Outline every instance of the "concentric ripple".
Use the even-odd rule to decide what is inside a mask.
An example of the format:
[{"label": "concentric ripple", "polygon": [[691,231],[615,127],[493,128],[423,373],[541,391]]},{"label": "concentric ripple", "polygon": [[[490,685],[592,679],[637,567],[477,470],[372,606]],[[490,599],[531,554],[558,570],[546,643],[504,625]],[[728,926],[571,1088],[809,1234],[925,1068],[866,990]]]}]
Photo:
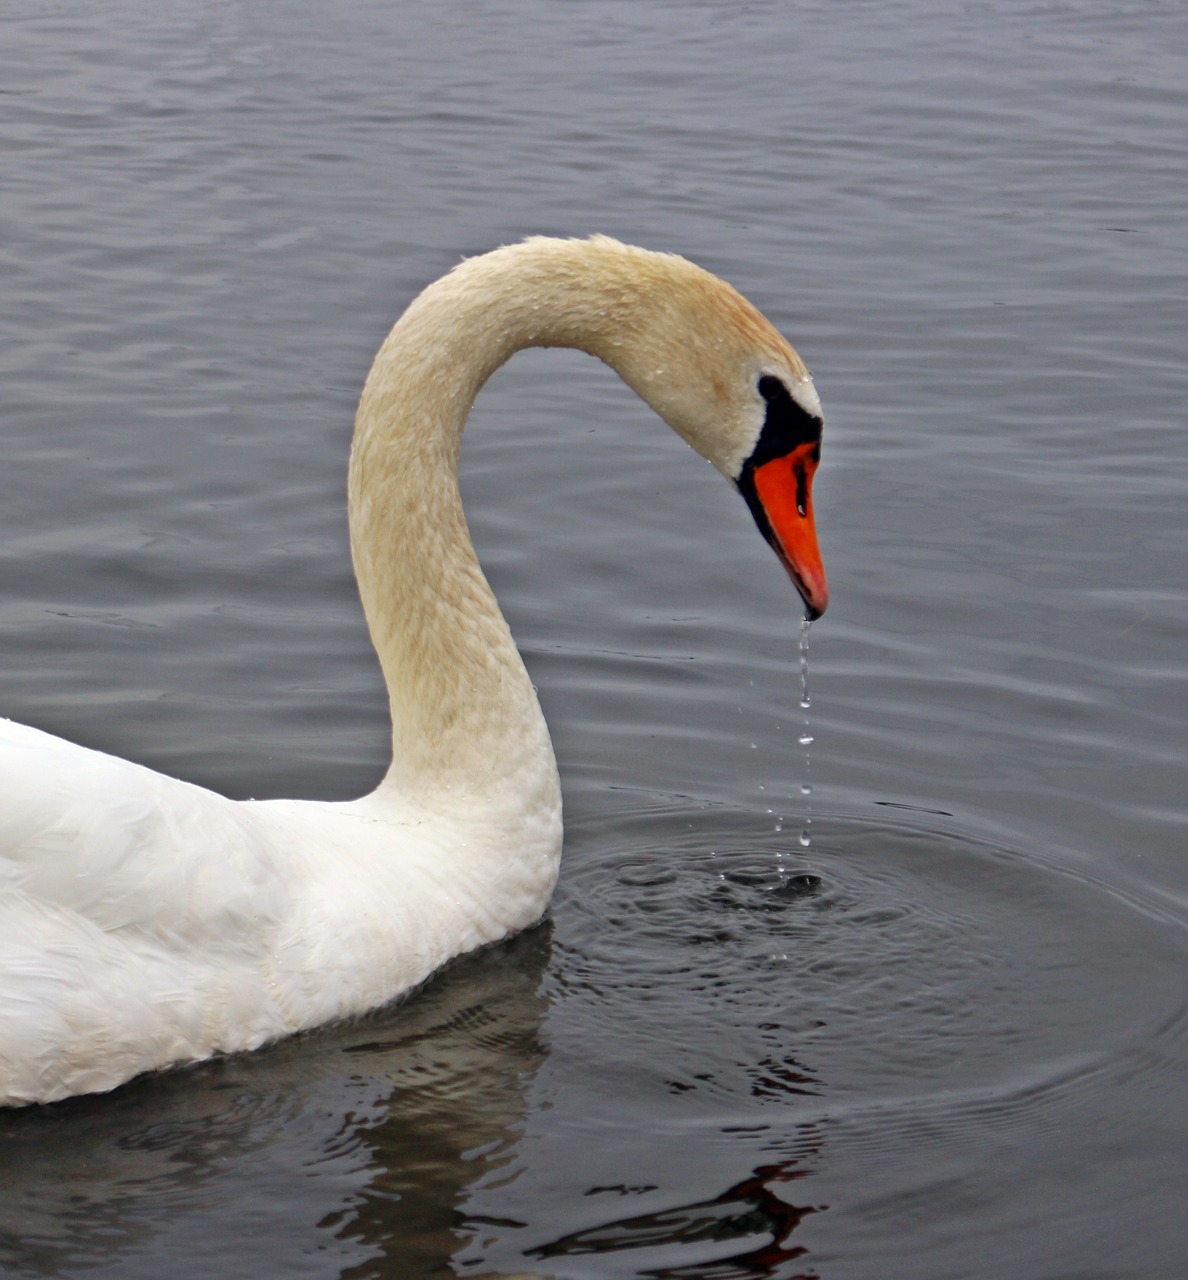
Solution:
[{"label": "concentric ripple", "polygon": [[[579,1001],[592,1037],[646,1036],[663,1041],[662,1057],[691,1060],[702,1077],[731,1074],[720,1048],[734,1064],[795,1061],[784,1092],[804,1092],[809,1079],[838,1104],[867,1105],[890,1098],[1001,1095],[1013,1088],[1066,1087],[1162,1037],[1182,1035],[1185,1022],[1184,963],[1188,951],[1183,928],[1152,905],[1064,869],[1041,850],[1025,854],[970,835],[906,820],[820,814],[810,851],[757,826],[751,816],[719,807],[676,822],[669,804],[625,816],[610,834],[602,822],[596,849],[585,850],[580,828],[558,897],[555,980],[566,997]],[[773,1072],[752,1094],[779,1090],[779,1072]]]}]

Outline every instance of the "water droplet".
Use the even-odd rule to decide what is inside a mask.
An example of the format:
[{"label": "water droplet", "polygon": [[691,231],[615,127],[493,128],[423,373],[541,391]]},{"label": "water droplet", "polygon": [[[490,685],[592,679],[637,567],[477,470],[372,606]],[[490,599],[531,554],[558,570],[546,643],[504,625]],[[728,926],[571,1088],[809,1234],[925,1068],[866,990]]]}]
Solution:
[{"label": "water droplet", "polygon": [[815,741],[814,736],[806,730],[807,731],[802,732],[798,739],[799,744],[803,746],[809,746]]},{"label": "water droplet", "polygon": [[799,836],[799,843],[802,847],[807,848],[811,846],[811,832],[807,823],[805,827],[801,832]]},{"label": "water droplet", "polygon": [[813,790],[811,784],[807,782],[803,782],[800,787],[801,794],[805,796],[810,796]]}]

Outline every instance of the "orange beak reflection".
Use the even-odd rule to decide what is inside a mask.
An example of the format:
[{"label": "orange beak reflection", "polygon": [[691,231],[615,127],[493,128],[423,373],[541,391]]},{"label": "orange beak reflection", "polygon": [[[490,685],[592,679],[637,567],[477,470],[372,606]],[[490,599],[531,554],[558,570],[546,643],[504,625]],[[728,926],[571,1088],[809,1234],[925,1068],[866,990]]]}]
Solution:
[{"label": "orange beak reflection", "polygon": [[828,603],[828,590],[814,522],[811,486],[819,461],[819,443],[801,443],[785,456],[773,458],[755,467],[751,477],[754,488],[753,514],[803,599],[809,619],[815,619],[824,613]]}]

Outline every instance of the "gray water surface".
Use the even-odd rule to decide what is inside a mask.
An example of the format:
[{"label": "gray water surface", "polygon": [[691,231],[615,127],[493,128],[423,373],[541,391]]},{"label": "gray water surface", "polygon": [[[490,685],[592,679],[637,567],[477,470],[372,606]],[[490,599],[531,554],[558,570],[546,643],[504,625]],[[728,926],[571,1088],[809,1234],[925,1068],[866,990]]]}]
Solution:
[{"label": "gray water surface", "polygon": [[374,786],[386,764],[385,702],[349,574],[343,480],[354,405],[373,352],[412,294],[459,258],[530,233],[605,233],[687,255],[730,279],[786,332],[814,370],[828,420],[815,501],[833,604],[810,634],[811,748],[801,746],[798,601],[740,501],[602,367],[574,353],[525,353],[491,381],[466,436],[464,488],[471,528],[549,715],[565,786],[568,842],[551,917],[530,934],[458,963],[398,1007],[261,1052],[139,1081],[111,1095],[0,1116],[0,1275],[225,1277],[872,1277],[1174,1280],[1188,1272],[1188,920],[1185,594],[1188,12],[1176,4],[626,2],[295,6],[208,0],[150,6],[45,4],[0,19],[1,274],[0,713],[240,796],[350,797]]}]

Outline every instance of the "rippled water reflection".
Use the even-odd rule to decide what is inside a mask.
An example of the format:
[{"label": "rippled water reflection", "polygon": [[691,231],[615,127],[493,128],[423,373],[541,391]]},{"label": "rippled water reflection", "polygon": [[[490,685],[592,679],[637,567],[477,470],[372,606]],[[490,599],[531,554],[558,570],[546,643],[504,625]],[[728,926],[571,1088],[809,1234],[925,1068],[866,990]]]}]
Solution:
[{"label": "rippled water reflection", "polygon": [[[616,1113],[567,1105],[568,1140],[582,1146],[580,1173],[561,1159],[552,1116],[523,1160],[517,1195],[543,1193],[568,1171],[574,1228],[526,1251],[543,1259],[630,1248],[642,1251],[631,1274],[716,1274],[706,1259],[732,1258],[733,1274],[779,1274],[804,1241],[790,1235],[808,1213],[824,1216],[855,1193],[837,1169],[861,1176],[861,1198],[892,1220],[912,1221],[918,1249],[952,1248],[951,1227],[975,1212],[1026,1213],[1015,1151],[1028,1146],[1036,1180],[1071,1176],[1079,1186],[1116,1169],[1117,1144],[1152,1129],[1148,1092],[1185,1048],[1188,1012],[1182,980],[1188,942],[1180,923],[1111,887],[1087,881],[1036,857],[914,822],[864,822],[823,814],[813,850],[787,874],[777,872],[772,839],[756,842],[752,817],[718,810],[684,821],[667,805],[623,821],[617,842],[600,822],[596,838],[603,851],[565,881],[558,920],[577,919],[571,938],[561,926],[549,975],[558,992],[551,1021],[563,1025],[568,1074],[593,1073],[595,1094],[619,1098]],[[673,1205],[673,1168],[700,1194]],[[645,1063],[622,1051],[624,1041],[647,1048]]]},{"label": "rippled water reflection", "polygon": [[811,761],[803,754],[795,600],[739,501],[594,363],[566,353],[526,353],[484,391],[464,451],[467,516],[550,716],[565,783],[568,833],[562,882],[547,926],[455,967],[395,1009],[252,1055],[143,1081],[110,1097],[0,1117],[0,1270],[15,1276],[411,1276],[441,1274],[578,1277],[1174,1277],[1188,1266],[1182,1194],[1188,1103],[1185,1015],[1184,589],[1185,16],[1176,6],[1008,3],[1000,6],[638,3],[395,6],[358,0],[322,13],[199,0],[181,9],[41,7],[5,19],[3,310],[5,453],[0,478],[0,705],[4,713],[239,795],[347,796],[371,786],[384,767],[383,700],[349,577],[342,489],[351,415],[368,361],[407,298],[457,258],[529,232],[606,232],[687,253],[733,280],[784,328],[814,368],[829,421],[815,498],[834,603],[812,634]]}]

